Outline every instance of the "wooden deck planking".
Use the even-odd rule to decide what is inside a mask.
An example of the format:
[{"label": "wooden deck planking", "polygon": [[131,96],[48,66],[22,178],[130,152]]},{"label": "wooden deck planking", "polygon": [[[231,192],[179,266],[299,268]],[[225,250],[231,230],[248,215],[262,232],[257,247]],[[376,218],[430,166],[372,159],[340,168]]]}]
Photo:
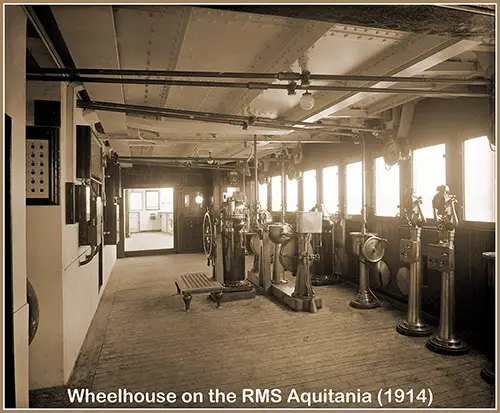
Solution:
[{"label": "wooden deck planking", "polygon": [[[404,314],[385,303],[376,310],[356,310],[347,305],[357,292],[345,285],[315,287],[315,292],[323,298],[324,308],[315,314],[294,312],[262,296],[248,300],[224,303],[218,310],[204,295],[193,296],[192,312],[186,313],[180,296],[175,293],[174,277],[192,271],[207,271],[206,262],[201,255],[188,254],[127,259],[118,261],[103,297],[107,297],[107,309],[99,308],[92,326],[99,325],[99,335],[88,333],[98,344],[85,342],[81,353],[87,356],[84,363],[78,362],[69,387],[77,383],[76,378],[91,377],[91,390],[111,392],[123,387],[130,391],[200,391],[204,393],[213,388],[240,393],[243,388],[281,388],[285,396],[292,387],[302,391],[319,391],[330,388],[336,391],[371,391],[375,396],[379,388],[432,388],[435,398],[433,405],[441,407],[491,407],[494,390],[480,378],[479,371],[486,358],[474,353],[459,357],[447,357],[430,352],[425,347],[426,338],[403,337],[395,332],[395,324]],[[242,404],[212,405],[206,402],[191,407],[307,407],[302,404]],[[375,399],[371,405],[359,404],[336,405],[318,404],[312,407],[379,407]],[[164,407],[159,404],[111,404],[106,407]],[[389,407],[422,407],[422,405],[393,404]],[[182,403],[175,403],[170,407],[189,407]],[[50,407],[44,399],[43,406]]]}]

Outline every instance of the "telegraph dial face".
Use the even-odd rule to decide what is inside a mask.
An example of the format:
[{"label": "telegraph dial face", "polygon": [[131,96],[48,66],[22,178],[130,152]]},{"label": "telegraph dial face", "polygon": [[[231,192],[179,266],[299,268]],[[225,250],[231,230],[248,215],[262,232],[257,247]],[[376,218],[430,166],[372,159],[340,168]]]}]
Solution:
[{"label": "telegraph dial face", "polygon": [[294,273],[297,271],[298,265],[298,248],[296,240],[292,238],[282,244],[280,251],[279,257],[278,257],[281,264],[285,270]]},{"label": "telegraph dial face", "polygon": [[287,176],[289,180],[293,180],[297,179],[298,175],[298,173],[294,165],[295,164],[290,164],[287,169]]},{"label": "telegraph dial face", "polygon": [[401,157],[401,151],[398,144],[395,140],[391,138],[386,144],[384,150],[384,161],[387,166],[392,166],[396,164],[397,164]]},{"label": "telegraph dial face", "polygon": [[364,257],[370,262],[375,263],[379,261],[383,258],[385,251],[385,245],[384,241],[377,237],[373,236],[368,238],[363,245],[362,250]]}]

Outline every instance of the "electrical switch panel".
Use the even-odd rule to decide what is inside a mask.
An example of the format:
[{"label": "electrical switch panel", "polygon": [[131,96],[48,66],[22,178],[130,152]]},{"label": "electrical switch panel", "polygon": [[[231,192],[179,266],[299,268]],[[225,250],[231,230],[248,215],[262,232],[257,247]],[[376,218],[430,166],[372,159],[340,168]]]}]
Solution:
[{"label": "electrical switch panel", "polygon": [[26,196],[28,205],[59,205],[59,129],[54,127],[45,127],[30,126],[26,128]]}]

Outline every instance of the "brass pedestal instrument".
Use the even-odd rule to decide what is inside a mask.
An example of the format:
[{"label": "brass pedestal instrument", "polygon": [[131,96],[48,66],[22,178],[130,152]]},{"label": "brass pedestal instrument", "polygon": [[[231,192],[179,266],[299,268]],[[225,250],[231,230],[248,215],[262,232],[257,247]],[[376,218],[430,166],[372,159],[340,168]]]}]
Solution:
[{"label": "brass pedestal instrument", "polygon": [[403,219],[410,229],[410,239],[400,239],[400,261],[410,264],[410,275],[408,297],[408,305],[407,318],[397,325],[396,329],[398,333],[409,336],[426,336],[432,334],[432,328],[421,320],[421,292],[422,276],[421,253],[421,228],[426,222],[420,207],[422,202],[421,197],[417,197],[413,195],[411,190],[407,189],[404,194],[403,211]]},{"label": "brass pedestal instrument", "polygon": [[379,237],[375,234],[366,232],[367,222],[366,189],[366,153],[365,138],[361,140],[362,146],[362,189],[361,193],[362,197],[361,203],[362,207],[361,213],[362,221],[362,227],[361,232],[351,232],[350,234],[353,238],[353,252],[354,256],[358,257],[359,265],[359,287],[357,297],[350,302],[350,306],[359,309],[372,309],[380,306],[380,303],[369,287],[369,272],[368,263],[377,263],[383,258],[385,251],[385,244],[387,240]]},{"label": "brass pedestal instrument", "polygon": [[204,218],[203,229],[203,244],[208,263],[213,265],[213,278],[220,282],[224,287],[222,300],[252,298],[256,295],[251,284],[246,278],[245,263],[245,250],[246,208],[243,201],[233,198],[228,198],[221,206],[221,212],[219,217],[215,220],[207,210]]},{"label": "brass pedestal instrument", "polygon": [[313,262],[319,260],[319,254],[314,253],[311,243],[312,235],[321,233],[322,229],[322,212],[298,212],[296,229],[295,233],[284,242],[280,254],[279,259],[285,270],[290,271],[296,276],[294,289],[292,290],[290,286],[285,286],[273,285],[273,295],[293,309],[297,311],[306,311],[314,313],[318,311],[322,306],[322,300],[314,294],[311,281],[311,266]]},{"label": "brass pedestal instrument", "polygon": [[250,228],[247,234],[248,244],[247,244],[249,252],[253,255],[253,266],[247,273],[247,277],[254,285],[258,290],[267,295],[271,284],[271,256],[272,244],[269,237],[269,232],[268,225],[272,223],[272,215],[266,210],[259,210],[257,205],[252,217],[257,217],[251,220]]},{"label": "brass pedestal instrument", "polygon": [[340,279],[339,275],[335,273],[334,264],[334,257],[335,241],[334,230],[335,225],[328,212],[323,204],[316,204],[312,211],[322,212],[322,232],[319,234],[314,234],[311,243],[313,247],[314,253],[319,254],[320,259],[314,262],[312,268],[312,286],[330,285],[339,283]]},{"label": "brass pedestal instrument", "polygon": [[454,318],[455,316],[455,259],[454,244],[455,230],[458,225],[458,218],[456,212],[455,205],[457,201],[455,196],[450,193],[448,187],[443,185],[437,188],[438,192],[434,197],[432,203],[438,231],[438,244],[429,244],[428,249],[428,259],[427,263],[428,269],[432,269],[441,272],[441,286],[440,319],[438,330],[428,341],[426,345],[428,349],[442,354],[455,355],[461,355],[468,352],[468,345],[455,336]]},{"label": "brass pedestal instrument", "polygon": [[380,306],[379,301],[369,287],[369,274],[368,263],[377,263],[383,258],[385,251],[385,244],[387,240],[379,237],[372,233],[360,232],[353,232],[349,234],[353,237],[353,254],[358,257],[359,263],[359,287],[357,297],[350,302],[350,306],[359,309],[372,309]]}]

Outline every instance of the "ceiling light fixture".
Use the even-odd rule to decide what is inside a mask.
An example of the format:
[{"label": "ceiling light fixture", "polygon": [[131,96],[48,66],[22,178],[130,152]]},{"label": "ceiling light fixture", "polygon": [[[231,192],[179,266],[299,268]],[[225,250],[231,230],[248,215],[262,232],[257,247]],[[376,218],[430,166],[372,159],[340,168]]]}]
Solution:
[{"label": "ceiling light fixture", "polygon": [[313,108],[315,103],[315,99],[314,98],[310,92],[306,90],[303,94],[300,100],[300,105],[303,110],[309,110]]}]

